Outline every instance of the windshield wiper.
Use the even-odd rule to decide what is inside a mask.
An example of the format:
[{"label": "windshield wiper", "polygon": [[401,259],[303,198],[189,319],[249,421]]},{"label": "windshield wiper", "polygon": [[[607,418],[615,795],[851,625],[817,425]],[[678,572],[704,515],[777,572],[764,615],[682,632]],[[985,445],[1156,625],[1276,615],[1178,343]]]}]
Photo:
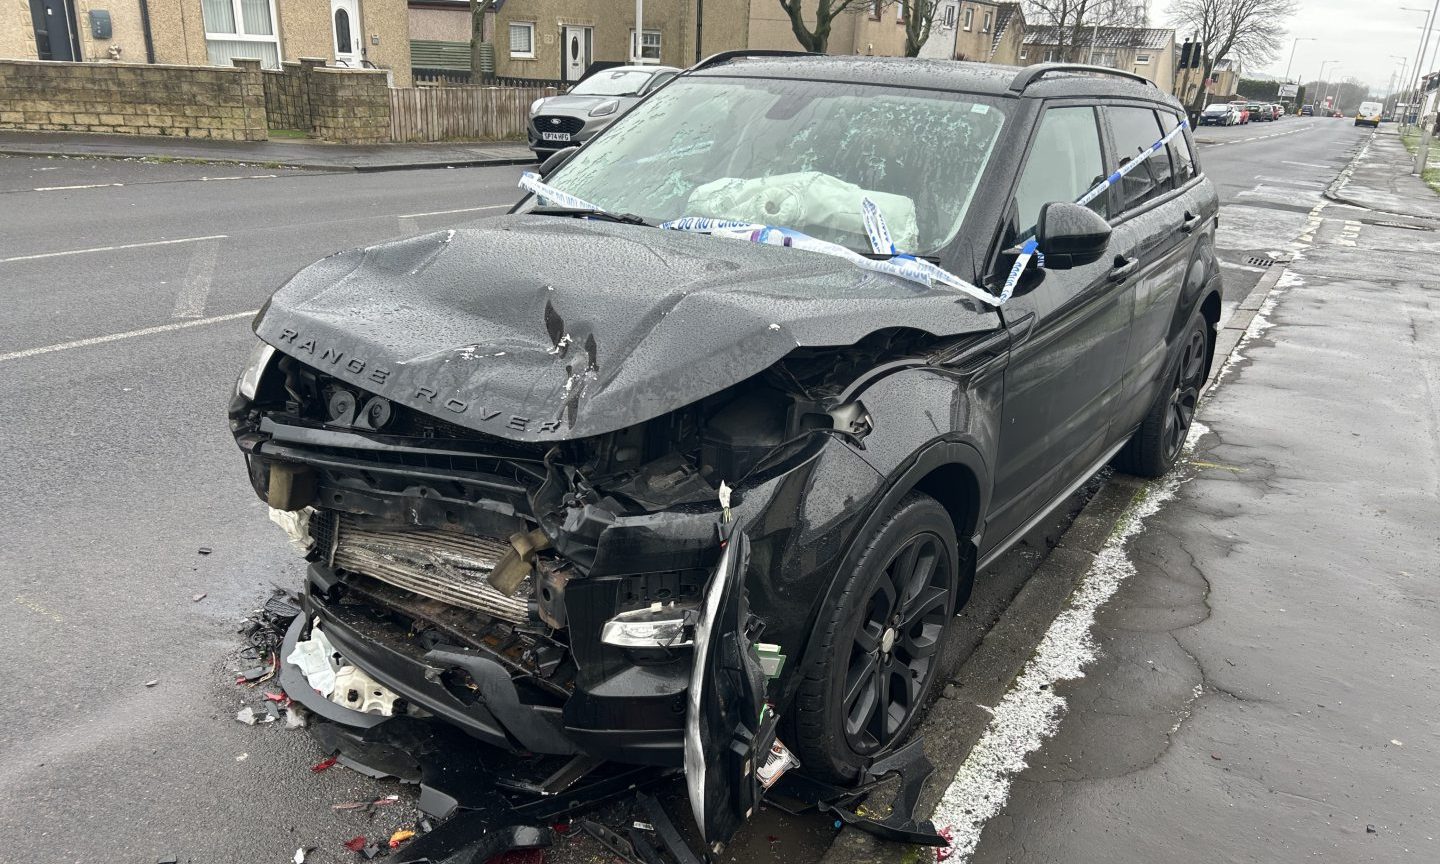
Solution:
[{"label": "windshield wiper", "polygon": [[590,218],[624,224],[639,225],[653,227],[652,223],[637,215],[628,213],[614,213],[597,208],[553,206],[541,205],[533,208],[528,212],[535,215],[564,216],[582,218]]}]

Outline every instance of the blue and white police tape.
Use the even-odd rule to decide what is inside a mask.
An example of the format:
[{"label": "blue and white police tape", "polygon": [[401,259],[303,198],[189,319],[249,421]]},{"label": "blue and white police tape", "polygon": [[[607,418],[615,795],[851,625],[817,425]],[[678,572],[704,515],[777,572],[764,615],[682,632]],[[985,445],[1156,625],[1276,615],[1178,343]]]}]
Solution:
[{"label": "blue and white police tape", "polygon": [[[1182,120],[1178,125],[1151,146],[1142,154],[1123,165],[1103,181],[1074,202],[1082,206],[1087,205],[1121,180],[1136,167],[1162,149],[1171,140],[1189,126],[1188,121]],[[1008,300],[1017,286],[1024,271],[1033,258],[1039,267],[1044,267],[1044,256],[1033,237],[1024,243],[1003,285],[997,305]]]},{"label": "blue and white police tape", "polygon": [[518,184],[521,188],[554,205],[569,208],[604,212],[602,208],[568,193],[546,184],[540,180],[539,175],[533,172],[524,172],[521,177]]}]

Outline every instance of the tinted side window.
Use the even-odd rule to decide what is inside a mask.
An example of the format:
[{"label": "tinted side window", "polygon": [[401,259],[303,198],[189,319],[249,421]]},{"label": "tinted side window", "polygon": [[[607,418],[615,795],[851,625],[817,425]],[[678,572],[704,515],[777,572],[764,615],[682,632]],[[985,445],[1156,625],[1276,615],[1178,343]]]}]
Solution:
[{"label": "tinted side window", "polygon": [[1162,134],[1154,111],[1148,108],[1113,106],[1106,108],[1110,123],[1116,165],[1123,166],[1134,159],[1143,159],[1142,163],[1130,171],[1123,179],[1120,185],[1123,207],[1128,210],[1161,193],[1169,183],[1170,171],[1169,160],[1162,153],[1149,158],[1151,149]]},{"label": "tinted side window", "polygon": [[[1044,204],[1057,201],[1075,201],[1104,179],[1105,174],[1094,108],[1089,107],[1063,107],[1046,109],[1016,188],[1015,199],[1019,238],[1024,239],[1034,234],[1040,211]],[[1102,215],[1106,215],[1106,195],[1101,195],[1089,205]]]},{"label": "tinted side window", "polygon": [[[1191,148],[1188,130],[1172,139],[1168,146],[1172,163],[1174,165],[1176,186],[1182,186],[1198,174]],[[1179,116],[1163,111],[1159,115],[1166,134],[1182,120]]]}]

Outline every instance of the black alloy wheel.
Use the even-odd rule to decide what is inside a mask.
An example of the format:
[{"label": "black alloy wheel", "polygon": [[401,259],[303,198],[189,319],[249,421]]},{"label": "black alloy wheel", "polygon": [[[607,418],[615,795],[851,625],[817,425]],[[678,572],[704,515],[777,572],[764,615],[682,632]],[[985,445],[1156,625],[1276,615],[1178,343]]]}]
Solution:
[{"label": "black alloy wheel", "polygon": [[1174,384],[1169,397],[1163,436],[1166,461],[1173,463],[1178,457],[1188,434],[1196,409],[1204,378],[1207,355],[1207,335],[1203,329],[1192,329],[1183,346]]},{"label": "black alloy wheel", "polygon": [[856,754],[872,755],[893,744],[923,700],[932,676],[937,652],[948,615],[953,566],[937,535],[927,532],[910,537],[892,556],[866,604],[864,616],[852,640],[843,693],[844,731],[847,743]]},{"label": "black alloy wheel", "polygon": [[1160,477],[1167,473],[1179,459],[1191,427],[1208,370],[1213,330],[1209,321],[1197,309],[1180,337],[1175,368],[1168,387],[1159,394],[1136,431],[1116,459],[1116,466],[1124,472],[1143,477]]},{"label": "black alloy wheel", "polygon": [[853,563],[837,576],[833,594],[823,599],[814,633],[806,646],[795,697],[782,715],[788,729],[781,736],[799,758],[807,774],[816,779],[846,783],[854,781],[869,762],[904,743],[920,715],[931,687],[939,680],[942,647],[959,603],[968,597],[973,576],[962,553],[950,512],[931,496],[911,490],[866,535],[858,538]]}]

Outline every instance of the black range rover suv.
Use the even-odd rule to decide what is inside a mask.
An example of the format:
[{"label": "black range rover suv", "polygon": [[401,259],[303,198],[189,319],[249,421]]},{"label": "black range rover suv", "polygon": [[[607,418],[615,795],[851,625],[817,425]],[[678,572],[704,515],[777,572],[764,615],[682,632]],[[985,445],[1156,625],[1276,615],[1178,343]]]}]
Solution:
[{"label": "black range rover suv", "polygon": [[1218,197],[1198,164],[1179,103],[1142,79],[1112,70],[1049,64],[1017,69],[980,64],[754,53],[723,54],[684,72],[583,147],[552,156],[510,215],[332,256],[302,271],[272,297],[254,323],[261,342],[237,386],[229,417],[256,491],[310,559],[301,615],[282,647],[282,680],[292,697],[339,722],[368,727],[402,714],[439,717],[498,747],[685,768],[691,802],[706,844],[724,843],[760,793],[755,775],[777,736],[812,775],[843,782],[907,738],[937,676],[937,650],[984,568],[1106,462],[1156,477],[1176,462],[1209,366],[1221,300],[1213,243]]}]

